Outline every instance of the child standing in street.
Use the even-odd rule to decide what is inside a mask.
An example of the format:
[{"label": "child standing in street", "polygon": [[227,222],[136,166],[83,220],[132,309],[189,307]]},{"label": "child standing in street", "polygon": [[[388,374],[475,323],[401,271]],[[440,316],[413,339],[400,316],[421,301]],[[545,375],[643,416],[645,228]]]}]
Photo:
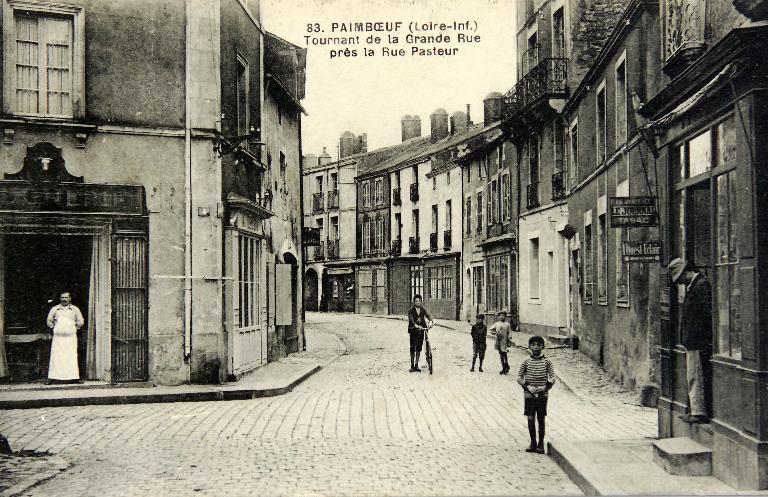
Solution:
[{"label": "child standing in street", "polygon": [[508,360],[508,347],[511,346],[511,326],[506,320],[507,311],[500,311],[498,314],[498,320],[492,325],[490,329],[492,333],[496,338],[495,348],[499,351],[502,368],[499,374],[508,374],[510,370]]},{"label": "child standing in street", "polygon": [[[544,356],[543,351],[545,343],[541,336],[533,336],[529,340],[530,357],[525,359],[520,366],[518,374],[518,383],[524,388],[524,415],[527,416],[529,433],[531,442],[530,446],[525,452],[532,452],[545,453],[544,439],[545,435],[545,421],[548,396],[548,391],[555,384],[555,372],[551,361]],[[538,444],[536,437],[536,421],[538,421]]]},{"label": "child standing in street", "polygon": [[472,365],[470,371],[475,372],[475,363],[479,355],[479,372],[483,372],[483,362],[486,349],[486,343],[487,329],[484,323],[484,317],[481,313],[476,316],[476,323],[472,326],[471,331],[473,346],[473,352]]}]

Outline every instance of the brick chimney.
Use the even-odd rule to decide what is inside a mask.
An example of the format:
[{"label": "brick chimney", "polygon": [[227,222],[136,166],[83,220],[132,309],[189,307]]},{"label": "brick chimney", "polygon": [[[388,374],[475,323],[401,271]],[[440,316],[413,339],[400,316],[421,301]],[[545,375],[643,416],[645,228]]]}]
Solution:
[{"label": "brick chimney", "polygon": [[486,126],[501,119],[502,102],[503,96],[500,92],[492,92],[486,96],[483,102],[484,104],[484,123]]},{"label": "brick chimney", "polygon": [[406,115],[401,118],[401,122],[402,140],[404,142],[410,139],[422,136],[421,135],[421,121],[419,115]]},{"label": "brick chimney", "polygon": [[462,112],[458,111],[453,113],[450,118],[450,122],[451,134],[459,133],[467,129],[468,125],[468,119],[466,114]]},{"label": "brick chimney", "polygon": [[447,111],[441,108],[436,110],[430,115],[431,127],[431,141],[436,142],[448,136],[449,134],[449,117]]},{"label": "brick chimney", "polygon": [[327,152],[326,147],[323,147],[323,151],[321,155],[318,158],[318,164],[320,165],[324,165],[330,163],[332,159],[330,155]]}]

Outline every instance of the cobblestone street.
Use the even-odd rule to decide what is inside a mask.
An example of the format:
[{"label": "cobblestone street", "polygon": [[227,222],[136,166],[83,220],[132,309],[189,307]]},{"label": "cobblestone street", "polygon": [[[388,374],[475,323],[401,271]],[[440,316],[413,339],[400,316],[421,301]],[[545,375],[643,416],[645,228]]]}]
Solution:
[{"label": "cobblestone street", "polygon": [[[23,493],[31,496],[216,495],[421,495],[580,494],[578,489],[548,456],[524,453],[529,436],[522,412],[523,397],[513,375],[499,376],[499,361],[489,342],[485,373],[470,373],[471,345],[469,335],[437,326],[430,334],[435,350],[435,375],[408,373],[407,337],[403,321],[347,315],[308,314],[309,352],[321,354],[343,343],[348,352],[284,396],[243,401],[97,406],[6,411],[0,414],[0,432],[8,437],[13,449],[55,453],[71,463],[71,467],[52,479]],[[549,439],[590,440],[654,437],[656,433],[656,411],[629,403],[631,396],[617,391],[611,398],[576,396],[560,383],[551,393],[547,426]],[[524,354],[515,349],[509,356],[514,373]],[[579,380],[588,385],[590,377]]]}]

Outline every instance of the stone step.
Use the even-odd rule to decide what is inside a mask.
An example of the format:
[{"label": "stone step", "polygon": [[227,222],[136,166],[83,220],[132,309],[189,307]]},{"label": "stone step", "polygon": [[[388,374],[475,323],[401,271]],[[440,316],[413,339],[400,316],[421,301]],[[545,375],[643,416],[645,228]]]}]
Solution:
[{"label": "stone step", "polygon": [[555,346],[559,345],[564,346],[571,346],[571,337],[564,335],[549,335],[546,337],[547,345],[551,346]]},{"label": "stone step", "polygon": [[653,453],[654,461],[668,473],[672,475],[687,476],[710,476],[712,472],[712,449],[705,446],[687,437],[677,437],[657,440],[653,442]]}]

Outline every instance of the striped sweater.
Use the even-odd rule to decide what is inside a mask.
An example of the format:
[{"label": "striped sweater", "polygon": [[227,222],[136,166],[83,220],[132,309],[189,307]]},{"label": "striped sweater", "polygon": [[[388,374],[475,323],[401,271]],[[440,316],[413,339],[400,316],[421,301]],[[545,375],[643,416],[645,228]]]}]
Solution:
[{"label": "striped sweater", "polygon": [[[555,376],[554,367],[550,360],[542,354],[538,357],[531,356],[523,361],[520,366],[518,373],[518,381],[524,388],[524,394],[526,398],[541,397],[547,397],[547,384],[551,385],[555,383]],[[525,386],[541,387],[543,390],[537,395],[531,394]]]}]

